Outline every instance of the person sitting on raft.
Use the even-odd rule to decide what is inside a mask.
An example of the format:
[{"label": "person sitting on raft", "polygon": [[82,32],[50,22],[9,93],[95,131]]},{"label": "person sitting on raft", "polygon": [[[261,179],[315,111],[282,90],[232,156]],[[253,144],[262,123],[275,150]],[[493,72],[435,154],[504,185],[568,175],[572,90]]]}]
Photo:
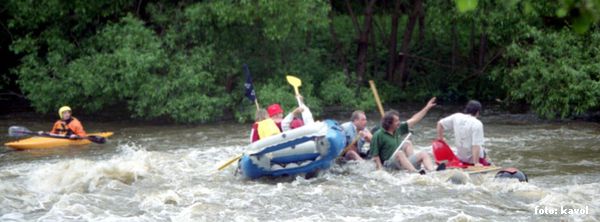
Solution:
[{"label": "person sitting on raft", "polygon": [[281,125],[283,132],[300,127],[306,124],[310,124],[315,122],[314,121],[313,116],[309,108],[304,104],[303,97],[301,96],[297,96],[298,100],[300,103],[299,107],[297,107],[294,111],[290,113],[282,120]]},{"label": "person sitting on raft", "polygon": [[[262,120],[255,123],[256,127],[253,126],[254,132],[251,136],[251,141],[252,143],[264,138],[281,133],[281,123],[283,115],[283,110],[280,105],[275,103],[268,106],[267,110],[268,118]],[[257,115],[257,120],[259,120],[259,115],[258,110]]]},{"label": "person sitting on raft", "polygon": [[[365,142],[371,142],[372,136],[371,132],[366,127],[367,123],[367,119],[364,111],[357,110],[352,113],[351,117],[351,121],[342,124],[341,126],[346,136],[347,146],[354,142],[352,145],[344,155],[345,160],[363,160],[363,158],[367,156],[367,152],[362,152],[361,148],[364,146]],[[355,142],[356,137],[359,137],[357,141]]]},{"label": "person sitting on raft", "polygon": [[250,141],[252,142],[256,141],[260,139],[258,132],[258,123],[269,118],[269,117],[268,113],[266,109],[260,109],[256,111],[255,116],[255,122],[253,123],[250,135]]},{"label": "person sitting on raft", "polygon": [[437,124],[437,138],[440,140],[444,140],[444,131],[447,130],[454,131],[455,140],[457,151],[457,156],[461,162],[471,165],[480,166],[487,166],[491,165],[486,158],[485,151],[483,147],[484,143],[484,138],[483,125],[481,121],[476,118],[480,116],[481,108],[481,103],[475,100],[472,100],[467,103],[463,113],[456,113],[442,119]]},{"label": "person sitting on raft", "polygon": [[[374,134],[370,144],[371,154],[378,170],[384,166],[391,169],[403,169],[412,172],[418,172],[424,175],[425,171],[421,170],[421,164],[425,166],[425,170],[430,171],[434,170],[434,164],[430,156],[425,152],[414,153],[413,145],[410,142],[405,144],[392,158],[392,155],[401,143],[404,135],[409,133],[409,129],[419,122],[435,104],[435,97],[433,97],[422,110],[419,111],[406,121],[401,122],[399,118],[399,114],[396,110],[387,111],[381,121],[381,128]],[[446,165],[442,164],[438,166],[438,170],[444,169]]]},{"label": "person sitting on raft", "polygon": [[60,119],[56,121],[50,133],[58,135],[66,136],[73,139],[86,136],[86,133],[80,121],[72,116],[72,112],[71,108],[67,106],[64,106],[59,109],[59,113]]}]

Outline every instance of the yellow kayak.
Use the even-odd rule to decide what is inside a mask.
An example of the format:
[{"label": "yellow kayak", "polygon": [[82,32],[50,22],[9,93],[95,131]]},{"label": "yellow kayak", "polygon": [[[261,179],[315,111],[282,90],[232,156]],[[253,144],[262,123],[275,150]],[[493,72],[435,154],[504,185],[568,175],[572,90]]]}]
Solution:
[{"label": "yellow kayak", "polygon": [[[4,145],[11,148],[19,150],[30,149],[42,149],[74,145],[84,145],[92,143],[87,139],[65,139],[59,138],[43,137],[36,136],[24,139],[6,143]],[[98,133],[91,133],[87,136],[94,136],[109,137],[113,135],[113,132],[102,132]]]}]

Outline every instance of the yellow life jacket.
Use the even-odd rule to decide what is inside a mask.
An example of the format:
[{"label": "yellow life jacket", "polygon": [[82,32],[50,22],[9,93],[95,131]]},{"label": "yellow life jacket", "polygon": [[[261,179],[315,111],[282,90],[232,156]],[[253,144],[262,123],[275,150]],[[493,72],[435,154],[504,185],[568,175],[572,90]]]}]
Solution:
[{"label": "yellow life jacket", "polygon": [[258,134],[260,139],[263,139],[268,137],[274,135],[281,133],[280,129],[277,125],[272,119],[269,118],[264,120],[257,123],[258,125],[257,130],[258,128]]}]

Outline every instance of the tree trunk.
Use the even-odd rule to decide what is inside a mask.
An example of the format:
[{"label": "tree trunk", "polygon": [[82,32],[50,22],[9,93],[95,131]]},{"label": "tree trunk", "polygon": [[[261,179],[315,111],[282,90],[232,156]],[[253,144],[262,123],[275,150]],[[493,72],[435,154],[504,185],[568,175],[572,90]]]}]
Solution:
[{"label": "tree trunk", "polygon": [[401,50],[399,56],[399,61],[397,62],[397,66],[396,70],[400,71],[400,75],[401,85],[404,87],[408,78],[408,74],[406,74],[406,69],[408,57],[408,49],[412,36],[415,25],[417,21],[418,15],[422,6],[422,0],[416,0],[414,7],[409,17],[407,25],[404,33],[402,45]]},{"label": "tree trunk", "polygon": [[370,32],[372,31],[373,9],[374,4],[376,0],[371,0],[367,5],[365,9],[364,28],[359,34],[357,52],[357,64],[356,69],[357,83],[360,84],[363,82],[364,75],[367,67],[367,60],[369,41]]},{"label": "tree trunk", "polygon": [[451,63],[452,69],[451,67],[451,72],[454,73],[455,69],[458,52],[457,51],[457,40],[456,19],[454,18],[453,17],[451,25],[452,45],[452,50]]},{"label": "tree trunk", "polygon": [[[337,58],[334,60],[336,60],[341,63],[342,67],[343,67],[343,71],[349,81],[351,78],[350,73],[348,65],[347,58],[343,50],[343,47],[337,36],[333,22],[333,10],[331,10],[328,16],[329,18],[329,30],[334,44],[335,52]],[[332,9],[333,7],[333,0],[331,0],[330,2]]]},{"label": "tree trunk", "polygon": [[477,61],[476,60],[475,51],[476,53],[475,46],[475,25],[475,20],[473,19],[471,23],[470,38],[470,42],[471,46],[469,56],[469,61],[470,61],[474,62],[471,64],[476,64]]},{"label": "tree trunk", "polygon": [[419,32],[419,36],[417,44],[420,46],[423,46],[425,39],[425,16],[424,7],[420,7],[419,16],[418,15]]},{"label": "tree trunk", "polygon": [[484,66],[486,49],[487,43],[487,39],[486,34],[487,33],[483,32],[482,33],[480,36],[479,48],[478,59],[478,69],[480,69],[481,70]]},{"label": "tree trunk", "polygon": [[396,61],[397,55],[397,43],[398,23],[400,11],[401,0],[396,0],[394,10],[392,14],[391,21],[391,28],[389,45],[388,52],[388,65],[386,75],[386,79],[389,81],[393,81],[395,72]]}]

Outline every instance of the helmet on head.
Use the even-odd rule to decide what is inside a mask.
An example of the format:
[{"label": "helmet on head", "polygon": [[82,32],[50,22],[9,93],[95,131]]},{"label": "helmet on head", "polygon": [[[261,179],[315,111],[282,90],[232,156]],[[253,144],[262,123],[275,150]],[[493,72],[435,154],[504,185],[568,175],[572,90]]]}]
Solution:
[{"label": "helmet on head", "polygon": [[68,106],[63,106],[59,109],[58,113],[59,111],[59,115],[62,120],[63,117],[63,112],[67,111],[72,112],[71,108]]},{"label": "helmet on head", "polygon": [[283,113],[283,111],[280,105],[276,103],[271,105],[267,108],[267,111],[269,115],[269,117],[271,117],[278,114]]}]

